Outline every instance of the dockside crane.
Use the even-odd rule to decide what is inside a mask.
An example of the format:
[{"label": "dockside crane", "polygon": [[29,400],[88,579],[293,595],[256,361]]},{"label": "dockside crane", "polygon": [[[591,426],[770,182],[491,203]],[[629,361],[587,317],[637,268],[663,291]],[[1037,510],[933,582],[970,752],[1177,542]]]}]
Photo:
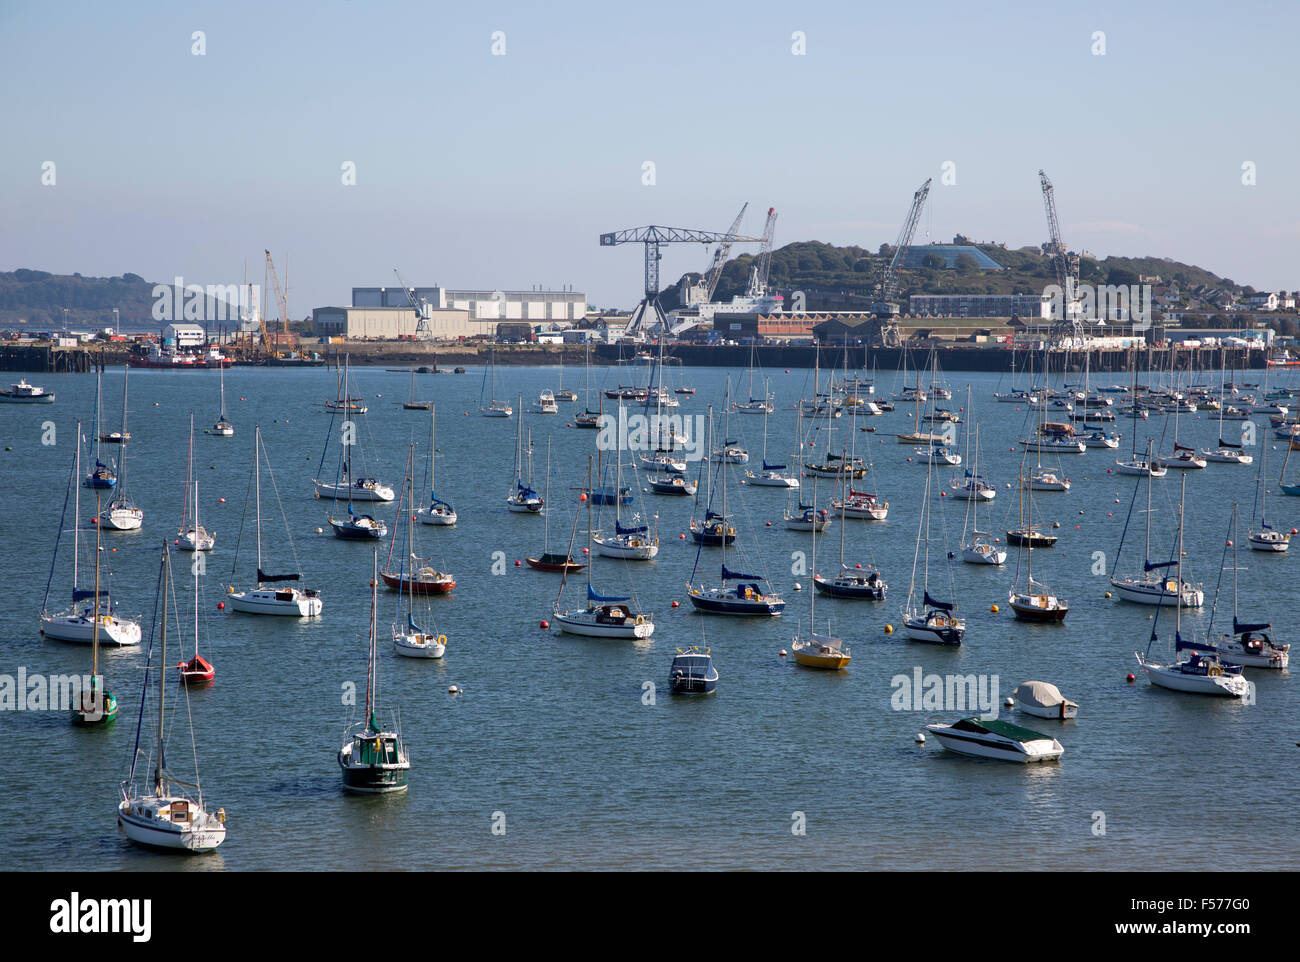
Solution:
[{"label": "dockside crane", "polygon": [[[711,302],[730,254],[731,242],[723,242],[715,247],[708,267],[701,274],[699,279],[690,287],[684,300],[685,306]],[[742,207],[727,233],[731,235],[736,235],[748,207],[748,201]]]},{"label": "dockside crane", "polygon": [[1054,197],[1054,186],[1041,168],[1039,174],[1042,194],[1049,228],[1049,245],[1058,283],[1062,292],[1063,316],[1055,319],[1060,328],[1068,326],[1077,337],[1082,334],[1078,294],[1080,279],[1078,257],[1070,255],[1062,239]]},{"label": "dockside crane", "polygon": [[660,249],[661,245],[675,243],[725,244],[746,243],[761,243],[761,238],[743,236],[732,232],[722,233],[690,229],[650,225],[600,235],[600,246],[615,246],[628,243],[642,243],[644,247],[644,297],[635,310],[626,330],[627,335],[669,330],[668,320],[658,302],[659,290],[659,262],[662,256]]},{"label": "dockside crane", "polygon": [[898,323],[896,319],[900,313],[899,305],[892,300],[899,286],[900,271],[912,242],[933,178],[927,180],[915,191],[909,212],[897,239],[891,259],[884,272],[881,283],[880,301],[871,308],[879,320],[879,335],[881,346],[889,348],[898,348],[902,342]]},{"label": "dockside crane", "polygon": [[394,268],[395,275],[416,315],[416,326],[414,334],[416,339],[427,340],[433,338],[430,324],[431,316],[431,306],[424,300],[417,300],[414,289],[407,285],[396,268]]},{"label": "dockside crane", "polygon": [[755,297],[761,297],[767,293],[770,274],[772,250],[775,226],[777,215],[774,208],[769,208],[759,253],[751,271],[748,295]]},{"label": "dockside crane", "polygon": [[[277,305],[281,314],[281,325],[283,334],[287,335],[289,331],[287,311],[287,298],[282,290],[275,270],[270,250],[264,250],[265,256],[267,273],[273,286]],[[261,319],[261,332],[265,348],[274,356],[280,356],[280,352],[273,347],[266,329],[265,321]]]}]

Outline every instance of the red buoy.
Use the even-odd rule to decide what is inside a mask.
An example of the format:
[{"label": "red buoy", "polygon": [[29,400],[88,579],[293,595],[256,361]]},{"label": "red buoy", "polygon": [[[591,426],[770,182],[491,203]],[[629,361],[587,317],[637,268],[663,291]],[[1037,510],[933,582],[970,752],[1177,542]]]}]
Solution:
[{"label": "red buoy", "polygon": [[673,608],[677,608],[679,607],[679,603],[675,600],[671,602],[671,607]]},{"label": "red buoy", "polygon": [[1135,681],[1135,677],[1133,673],[1129,673],[1126,678],[1127,682],[1131,683]]},{"label": "red buoy", "polygon": [[540,628],[543,630],[549,630],[549,622],[543,619],[540,623]]},{"label": "red buoy", "polygon": [[218,602],[217,606],[218,610],[224,610],[224,606],[225,608],[224,602]]},{"label": "red buoy", "polygon": [[516,559],[515,564],[516,568],[521,566],[521,561]]}]

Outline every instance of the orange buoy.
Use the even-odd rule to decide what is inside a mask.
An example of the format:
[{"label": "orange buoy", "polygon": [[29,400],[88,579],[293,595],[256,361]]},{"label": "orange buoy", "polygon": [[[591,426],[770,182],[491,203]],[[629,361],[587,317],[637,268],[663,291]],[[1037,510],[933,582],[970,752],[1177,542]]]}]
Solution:
[{"label": "orange buoy", "polygon": [[673,608],[677,608],[679,607],[679,603],[675,600],[671,602],[671,607]]}]

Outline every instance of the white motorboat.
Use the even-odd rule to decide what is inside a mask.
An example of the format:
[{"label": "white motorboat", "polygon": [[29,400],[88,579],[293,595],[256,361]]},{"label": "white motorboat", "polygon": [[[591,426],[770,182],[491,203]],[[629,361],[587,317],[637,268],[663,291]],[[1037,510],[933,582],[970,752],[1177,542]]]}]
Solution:
[{"label": "white motorboat", "polygon": [[687,470],[687,461],[683,458],[677,457],[666,451],[657,451],[651,454],[645,454],[639,455],[640,466],[644,470],[656,473],[675,474],[684,474]]},{"label": "white motorboat", "polygon": [[1065,698],[1056,686],[1050,683],[1039,681],[1027,681],[1016,688],[1013,694],[1018,711],[1039,717],[1064,720],[1077,717],[1078,704]]},{"label": "white motorboat", "polygon": [[0,402],[9,403],[54,403],[56,394],[47,391],[43,388],[29,384],[24,378],[13,384],[9,390],[0,389]]},{"label": "white motorboat", "polygon": [[1253,457],[1237,449],[1225,445],[1217,449],[1200,451],[1199,455],[1208,463],[1228,463],[1246,465],[1253,463]]},{"label": "white motorboat", "polygon": [[756,474],[751,471],[746,472],[746,484],[753,486],[765,486],[793,489],[801,487],[799,479],[782,473],[788,469],[783,465],[769,465],[764,461],[762,473]]},{"label": "white motorboat", "polygon": [[926,726],[926,731],[932,734],[945,749],[959,754],[1022,763],[1045,762],[1059,760],[1064,750],[1059,741],[1051,736],[1005,722],[970,717],[951,724],[932,724]]},{"label": "white motorboat", "polygon": [[539,394],[537,406],[537,413],[546,414],[558,414],[558,405],[554,393],[549,390],[542,390]]}]

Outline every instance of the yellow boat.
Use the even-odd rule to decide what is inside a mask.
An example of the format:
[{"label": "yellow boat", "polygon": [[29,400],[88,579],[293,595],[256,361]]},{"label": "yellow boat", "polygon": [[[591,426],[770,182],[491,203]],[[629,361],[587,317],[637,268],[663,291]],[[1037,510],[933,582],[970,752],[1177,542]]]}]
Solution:
[{"label": "yellow boat", "polygon": [[791,645],[791,651],[796,662],[807,667],[835,670],[843,669],[850,663],[851,655],[841,638],[813,634],[803,640],[796,638]]}]

